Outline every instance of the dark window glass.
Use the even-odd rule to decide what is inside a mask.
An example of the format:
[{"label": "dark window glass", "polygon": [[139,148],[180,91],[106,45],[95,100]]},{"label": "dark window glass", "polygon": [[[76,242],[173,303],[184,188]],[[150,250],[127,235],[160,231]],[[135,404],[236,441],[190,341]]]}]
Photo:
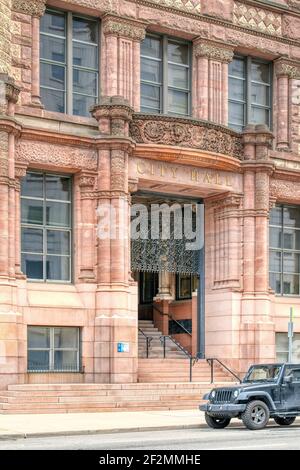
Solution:
[{"label": "dark window glass", "polygon": [[190,299],[192,296],[192,276],[188,274],[177,274],[176,277],[176,296],[177,300]]},{"label": "dark window glass", "polygon": [[300,207],[279,205],[270,211],[270,226],[269,239],[270,253],[269,258],[270,286],[277,294],[286,295],[299,295],[300,258]]},{"label": "dark window glass", "polygon": [[190,114],[190,49],[189,44],[180,42],[173,41],[165,36],[159,38],[157,37],[147,36],[141,45],[141,111],[144,112],[184,115]]},{"label": "dark window glass", "polygon": [[[229,101],[228,118],[229,126],[238,131],[242,131],[245,125],[249,123],[258,124],[264,124],[271,125],[271,65],[249,57],[235,57],[229,65],[229,82],[228,87]],[[248,96],[250,102],[246,101]]]},{"label": "dark window glass", "polygon": [[30,326],[28,329],[28,371],[32,372],[45,371],[53,371],[62,372],[71,371],[75,372],[79,371],[80,364],[79,349],[79,328],[75,327],[48,327]]},{"label": "dark window glass", "polygon": [[[58,112],[66,112],[84,116],[90,116],[89,108],[96,103],[98,95],[98,27],[97,21],[87,19],[74,16],[70,13],[59,13],[48,10],[41,21],[41,36],[40,65],[41,69],[40,90],[42,102],[47,110]],[[67,29],[70,24],[71,31]],[[67,56],[66,50],[70,51]]]},{"label": "dark window glass", "polygon": [[71,273],[71,177],[39,173],[28,173],[21,184],[21,220],[22,224],[21,235],[22,271],[26,274],[27,278],[35,280],[70,281]]}]

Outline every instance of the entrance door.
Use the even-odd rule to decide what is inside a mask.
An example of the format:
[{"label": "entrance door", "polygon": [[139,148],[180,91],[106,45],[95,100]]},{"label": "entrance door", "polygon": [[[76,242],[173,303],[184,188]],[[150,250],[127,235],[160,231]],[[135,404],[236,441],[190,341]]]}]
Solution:
[{"label": "entrance door", "polygon": [[153,320],[153,298],[157,295],[158,289],[158,274],[151,272],[139,272],[139,297],[138,316],[139,320]]}]

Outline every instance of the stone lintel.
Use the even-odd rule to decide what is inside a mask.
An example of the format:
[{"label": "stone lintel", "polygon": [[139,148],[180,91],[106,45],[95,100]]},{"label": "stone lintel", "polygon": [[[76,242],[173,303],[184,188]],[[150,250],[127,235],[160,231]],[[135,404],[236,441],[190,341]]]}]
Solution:
[{"label": "stone lintel", "polygon": [[206,39],[200,38],[196,38],[193,44],[194,44],[193,52],[195,57],[206,57],[209,59],[221,62],[228,63],[233,60],[234,50],[234,45],[230,44],[226,44],[218,41],[214,41]]},{"label": "stone lintel", "polygon": [[136,41],[142,41],[145,37],[147,23],[132,18],[122,17],[108,13],[103,16],[102,21],[102,26],[104,35],[114,35],[120,37],[122,37]]}]

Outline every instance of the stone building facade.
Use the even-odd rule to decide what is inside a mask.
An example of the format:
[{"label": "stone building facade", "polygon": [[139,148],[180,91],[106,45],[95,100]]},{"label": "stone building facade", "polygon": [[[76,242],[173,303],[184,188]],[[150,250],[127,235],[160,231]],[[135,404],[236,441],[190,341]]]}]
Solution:
[{"label": "stone building facade", "polygon": [[[182,345],[201,358],[216,357],[237,371],[244,371],[250,363],[285,359],[286,337],[290,306],[295,307],[295,360],[299,360],[298,335],[300,331],[300,238],[300,40],[300,1],[294,0],[176,0],[0,0],[1,21],[0,32],[1,113],[0,129],[0,389],[10,384],[44,382],[90,382],[117,383],[138,381],[138,319],[149,318],[166,335],[179,321],[191,334],[174,329],[174,336]],[[132,201],[147,197],[154,200],[191,198],[204,204],[204,264],[197,281],[181,272],[140,273],[131,271],[130,237],[100,238],[96,235],[100,207],[112,207],[120,225],[127,234]]]}]

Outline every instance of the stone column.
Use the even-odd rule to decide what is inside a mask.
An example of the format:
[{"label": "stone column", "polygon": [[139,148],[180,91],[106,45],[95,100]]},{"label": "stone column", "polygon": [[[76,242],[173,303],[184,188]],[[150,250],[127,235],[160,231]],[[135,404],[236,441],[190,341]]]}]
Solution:
[{"label": "stone column", "polygon": [[[106,271],[102,273],[102,269],[97,270],[97,284],[96,301],[94,369],[96,381],[107,382],[135,382],[137,378],[137,303],[133,302],[135,296],[136,284],[132,282],[129,272],[130,258],[130,249],[128,237],[129,231],[129,210],[130,198],[128,184],[128,158],[133,145],[129,135],[129,122],[132,117],[132,109],[123,97],[103,97],[98,105],[94,106],[92,113],[98,122],[100,135],[99,144],[98,191],[98,212],[99,220],[97,264],[102,267],[106,266]],[[125,345],[126,352],[119,352],[117,346],[121,343]]]},{"label": "stone column", "polygon": [[240,340],[240,370],[245,371],[251,362],[262,362],[273,361],[275,357],[274,325],[270,307],[269,288],[269,245],[268,241],[269,225],[269,177],[273,170],[273,163],[268,153],[271,146],[273,137],[266,125],[251,125],[246,127],[243,135],[245,150],[245,159],[242,163],[244,176],[244,277],[241,313]]},{"label": "stone column", "polygon": [[96,279],[95,274],[96,259],[95,246],[95,236],[96,232],[95,228],[96,210],[96,202],[95,204],[96,195],[94,188],[96,180],[96,176],[94,173],[82,170],[79,175],[78,182],[80,190],[81,207],[80,240],[80,244],[81,262],[79,278],[80,282],[95,282]]},{"label": "stone column", "polygon": [[43,108],[40,99],[40,17],[45,13],[45,8],[46,0],[34,0],[30,1],[22,0],[12,0],[12,9],[17,12],[31,16],[31,41],[32,39],[31,51],[31,106],[36,107]]},{"label": "stone column", "polygon": [[228,63],[232,61],[233,57],[233,46],[209,40],[197,38],[194,42],[194,49],[193,47],[195,66],[193,96],[194,107],[193,108],[194,117],[201,119],[209,120],[216,123],[227,125],[228,121]]},{"label": "stone column", "polygon": [[102,76],[103,86],[103,94],[110,96],[119,95],[127,99],[131,107],[136,111],[140,111],[140,42],[145,38],[145,23],[140,21],[116,16],[111,14],[108,14],[103,17],[102,26],[104,40],[102,58],[102,64],[103,72]]},{"label": "stone column", "polygon": [[[7,74],[1,73],[0,78],[0,296],[1,300],[0,319],[0,389],[6,388],[8,384],[17,383],[21,378],[22,356],[24,355],[21,351],[22,344],[20,323],[22,322],[22,316],[17,309],[17,291],[15,271],[16,253],[16,244],[15,240],[16,230],[16,222],[15,218],[16,202],[15,191],[18,185],[15,173],[15,158],[14,153],[15,139],[20,133],[21,129],[14,117],[14,112],[20,89],[15,84],[13,79]],[[7,63],[7,71],[11,65]]]},{"label": "stone column", "polygon": [[22,273],[21,266],[21,212],[20,187],[22,178],[26,176],[27,164],[22,163],[18,162],[15,167],[15,177],[16,181],[15,186],[15,209],[14,213],[15,221],[15,236],[14,240],[15,248],[15,275],[17,279],[24,279],[27,277]]},{"label": "stone column", "polygon": [[294,79],[300,79],[300,63],[283,58],[280,58],[275,61],[275,72],[277,80],[276,89],[277,90],[276,127],[277,140],[276,145],[278,150],[282,151],[290,149],[291,143],[291,108],[292,104],[291,89],[291,81]]},{"label": "stone column", "polygon": [[208,203],[214,208],[214,222],[215,244],[214,250],[215,254],[214,265],[214,289],[221,288],[229,288],[234,290],[240,288],[240,266],[239,261],[241,257],[240,249],[241,239],[241,234],[240,225],[242,194],[228,193],[226,196],[222,195],[217,197],[209,198]]}]

